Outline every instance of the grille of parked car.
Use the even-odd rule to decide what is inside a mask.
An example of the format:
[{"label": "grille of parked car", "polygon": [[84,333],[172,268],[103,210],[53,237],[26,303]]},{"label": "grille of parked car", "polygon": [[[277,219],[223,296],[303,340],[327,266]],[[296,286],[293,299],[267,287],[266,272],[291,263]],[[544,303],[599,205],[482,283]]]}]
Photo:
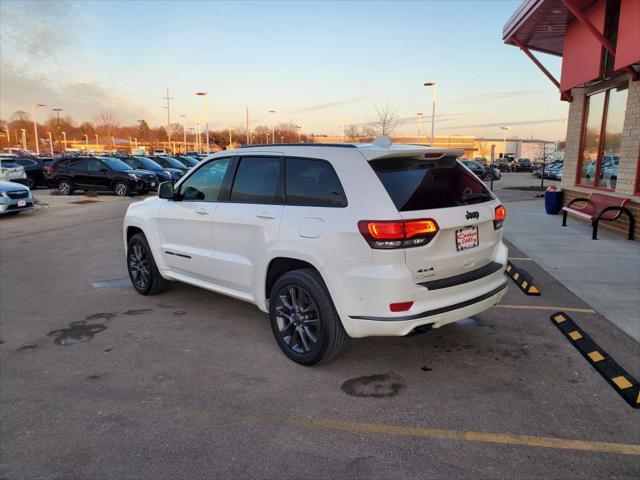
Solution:
[{"label": "grille of parked car", "polygon": [[17,199],[28,198],[29,194],[27,190],[20,190],[18,191],[11,191],[7,192],[7,195],[12,199]]}]

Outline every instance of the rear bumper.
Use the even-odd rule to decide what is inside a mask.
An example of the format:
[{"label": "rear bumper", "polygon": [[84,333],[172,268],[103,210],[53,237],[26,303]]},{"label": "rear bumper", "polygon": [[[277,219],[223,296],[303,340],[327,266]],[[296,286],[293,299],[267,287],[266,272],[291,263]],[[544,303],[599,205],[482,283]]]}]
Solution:
[{"label": "rear bumper", "polygon": [[[435,328],[479,313],[499,302],[506,290],[504,271],[506,267],[508,251],[505,245],[499,242],[490,258],[490,265],[498,264],[498,268],[485,269],[482,276],[465,274],[450,278],[451,282],[430,282],[429,288],[415,282],[414,276],[406,264],[377,265],[340,262],[330,262],[321,271],[344,327],[348,334],[353,337],[384,335],[402,336],[419,326],[431,324]],[[389,304],[407,301],[414,302],[409,310],[402,312],[391,312]]]},{"label": "rear bumper", "polygon": [[444,325],[481,313],[499,302],[507,290],[508,284],[505,280],[500,286],[483,295],[464,302],[404,317],[350,317],[352,337],[381,336],[405,336],[418,327],[430,325],[434,328],[438,328]]}]

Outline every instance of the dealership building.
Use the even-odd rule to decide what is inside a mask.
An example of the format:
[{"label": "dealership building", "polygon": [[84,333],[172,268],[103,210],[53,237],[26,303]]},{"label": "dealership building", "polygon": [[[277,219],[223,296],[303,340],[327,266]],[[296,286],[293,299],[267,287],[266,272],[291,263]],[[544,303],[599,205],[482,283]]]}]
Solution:
[{"label": "dealership building", "polygon": [[[505,25],[503,32],[503,41],[520,49],[558,89],[559,100],[569,102],[563,180],[564,202],[596,192],[629,200],[627,206],[636,218],[635,239],[640,237],[640,0],[525,0]],[[562,57],[561,77],[557,80],[545,67],[536,52],[541,52]],[[601,225],[623,233],[628,230],[628,220],[624,214],[614,222],[602,222]]]}]

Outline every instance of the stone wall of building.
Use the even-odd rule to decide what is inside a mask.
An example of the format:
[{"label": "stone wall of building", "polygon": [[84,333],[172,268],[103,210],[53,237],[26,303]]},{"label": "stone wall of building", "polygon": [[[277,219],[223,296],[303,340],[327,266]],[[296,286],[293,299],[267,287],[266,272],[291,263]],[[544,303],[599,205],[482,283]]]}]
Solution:
[{"label": "stone wall of building", "polygon": [[[616,192],[624,195],[633,195],[636,181],[640,152],[640,81],[632,81],[629,83],[627,103],[621,144],[620,161],[620,168],[616,188]],[[640,198],[636,197],[636,200],[640,202]]]},{"label": "stone wall of building", "polygon": [[584,111],[585,96],[583,88],[574,88],[572,92],[572,101],[570,105],[567,124],[566,143],[564,157],[562,187],[565,189],[575,187],[576,173],[578,165],[580,144]]}]

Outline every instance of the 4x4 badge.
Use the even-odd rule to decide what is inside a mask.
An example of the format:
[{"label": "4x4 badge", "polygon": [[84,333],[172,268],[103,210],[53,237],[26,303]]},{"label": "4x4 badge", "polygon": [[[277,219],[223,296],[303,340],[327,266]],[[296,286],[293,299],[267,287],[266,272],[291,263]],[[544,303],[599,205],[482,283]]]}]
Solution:
[{"label": "4x4 badge", "polygon": [[479,219],[479,213],[478,211],[474,211],[472,212],[466,211],[466,219]]}]

